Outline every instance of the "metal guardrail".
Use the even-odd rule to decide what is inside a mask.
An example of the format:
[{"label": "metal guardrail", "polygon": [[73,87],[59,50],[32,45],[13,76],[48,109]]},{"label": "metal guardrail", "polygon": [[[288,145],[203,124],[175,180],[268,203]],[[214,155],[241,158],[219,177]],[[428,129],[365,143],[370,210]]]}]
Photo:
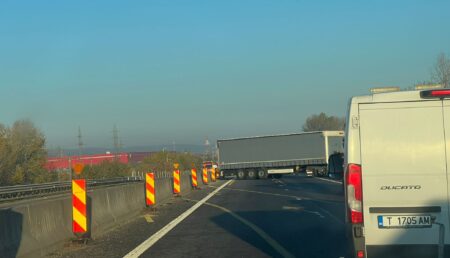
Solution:
[{"label": "metal guardrail", "polygon": [[[0,187],[0,202],[7,201],[45,196],[57,193],[67,192],[71,190],[71,181],[66,181],[62,182],[58,182],[38,184],[20,185]],[[88,187],[92,187],[112,185],[119,184],[135,182],[143,181],[143,177],[136,176],[134,177],[124,177],[104,179],[87,180]]]}]

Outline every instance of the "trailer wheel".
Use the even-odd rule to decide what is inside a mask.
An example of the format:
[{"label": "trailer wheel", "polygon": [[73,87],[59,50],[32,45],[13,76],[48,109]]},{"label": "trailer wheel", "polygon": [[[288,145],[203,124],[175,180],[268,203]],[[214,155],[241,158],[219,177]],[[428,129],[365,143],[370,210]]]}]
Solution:
[{"label": "trailer wheel", "polygon": [[259,170],[257,174],[258,178],[262,179],[266,179],[268,176],[267,172],[264,170]]},{"label": "trailer wheel", "polygon": [[239,170],[237,173],[237,178],[241,180],[245,179],[245,172],[243,170]]},{"label": "trailer wheel", "polygon": [[253,170],[248,170],[247,173],[247,178],[250,179],[256,179],[256,172]]},{"label": "trailer wheel", "polygon": [[317,173],[318,177],[322,177],[326,176],[327,171],[326,170],[326,169],[322,167],[322,168],[317,169]]},{"label": "trailer wheel", "polygon": [[313,175],[314,177],[318,177],[318,173],[317,169],[313,169]]}]

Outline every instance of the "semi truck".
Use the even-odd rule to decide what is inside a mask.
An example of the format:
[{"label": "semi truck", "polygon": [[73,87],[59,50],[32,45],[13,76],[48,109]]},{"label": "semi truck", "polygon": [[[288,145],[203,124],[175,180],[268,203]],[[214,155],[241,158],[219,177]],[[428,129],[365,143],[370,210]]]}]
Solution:
[{"label": "semi truck", "polygon": [[329,157],[334,154],[343,152],[343,147],[344,131],[317,131],[315,132],[308,132],[278,135],[273,135],[217,140],[217,149],[218,147],[220,177],[223,178],[235,177],[239,179],[262,179],[270,177],[279,178],[286,174],[290,174],[296,172],[309,172],[316,176],[325,176],[328,171],[328,167]]}]

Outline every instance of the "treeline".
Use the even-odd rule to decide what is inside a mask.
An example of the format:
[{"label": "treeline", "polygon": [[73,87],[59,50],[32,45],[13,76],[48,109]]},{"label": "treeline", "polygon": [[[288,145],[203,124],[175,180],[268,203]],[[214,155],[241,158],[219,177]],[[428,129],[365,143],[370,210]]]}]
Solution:
[{"label": "treeline", "polygon": [[[85,166],[82,172],[78,175],[73,174],[73,178],[98,179],[104,179],[118,177],[123,177],[141,174],[152,171],[154,172],[173,171],[174,167],[174,163],[178,163],[180,171],[189,170],[194,167],[200,169],[202,165],[202,159],[200,156],[186,152],[182,153],[161,151],[153,154],[146,158],[141,163],[135,164],[126,164],[115,161],[105,161],[97,165],[93,165]],[[59,176],[59,180],[70,180],[70,174],[62,172]]]},{"label": "treeline", "polygon": [[130,176],[135,172],[143,172],[153,171],[157,172],[164,171],[173,171],[173,163],[179,163],[181,170],[187,170],[193,167],[200,169],[202,162],[202,157],[190,153],[160,152],[153,154],[142,162],[138,164],[124,164],[117,161],[110,162],[106,161],[97,165],[85,166],[80,175],[71,174],[70,170],[64,171],[46,171],[45,166],[47,158],[47,152],[45,146],[46,139],[43,133],[29,120],[19,120],[9,127],[0,123],[0,186],[4,186],[22,184],[31,184],[70,180],[70,178],[102,179],[109,178]]},{"label": "treeline", "polygon": [[28,120],[18,120],[10,127],[0,124],[0,186],[20,184],[41,183],[53,181],[57,181],[57,175],[44,169],[44,167],[47,157],[47,152],[45,148],[45,138],[42,132],[34,126],[32,122]]},{"label": "treeline", "polygon": [[97,179],[103,179],[119,177],[123,177],[130,176],[132,169],[130,165],[121,163],[117,161],[103,161],[101,164],[85,166],[83,170],[80,175],[73,174],[74,178]]},{"label": "treeline", "polygon": [[139,164],[134,168],[138,171],[145,172],[152,171],[156,172],[167,171],[173,171],[174,167],[173,168],[174,163],[179,163],[179,171],[189,170],[192,168],[201,169],[203,160],[199,155],[186,152],[172,152],[162,151],[153,154],[150,156],[144,159],[142,163]]},{"label": "treeline", "polygon": [[345,118],[341,117],[331,116],[329,116],[322,112],[323,113],[312,115],[306,118],[306,120],[302,128],[304,132],[318,131],[331,130],[344,130],[345,124]]}]

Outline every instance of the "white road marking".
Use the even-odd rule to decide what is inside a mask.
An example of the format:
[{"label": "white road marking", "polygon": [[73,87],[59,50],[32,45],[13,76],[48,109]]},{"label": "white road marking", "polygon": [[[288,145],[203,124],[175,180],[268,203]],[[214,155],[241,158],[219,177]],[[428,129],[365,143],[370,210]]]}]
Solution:
[{"label": "white road marking", "polygon": [[337,222],[340,224],[345,224],[342,220],[337,217],[325,209],[317,205],[314,205],[323,212],[325,213],[332,218]]},{"label": "white road marking", "polygon": [[305,212],[317,215],[318,216],[322,219],[325,218],[322,214],[316,211],[302,210]]},{"label": "white road marking", "polygon": [[342,182],[329,179],[325,178],[315,177],[317,179],[333,183],[338,184],[342,184]]},{"label": "white road marking", "polygon": [[238,191],[246,192],[259,194],[268,195],[282,197],[293,198],[297,200],[309,200],[309,198],[305,198],[291,195],[280,194],[264,192],[248,190],[227,187],[225,190],[229,190]]},{"label": "white road marking", "polygon": [[282,206],[282,209],[285,210],[303,210],[303,207],[288,206]]},{"label": "white road marking", "polygon": [[272,179],[273,182],[277,184],[280,184],[281,186],[286,185],[285,182],[281,181],[283,180],[276,179]]},{"label": "white road marking", "polygon": [[126,255],[125,254],[124,258],[137,258],[147,250],[159,240],[169,232],[177,225],[185,219],[203,204],[212,197],[223,188],[230,184],[232,180],[225,183],[221,186],[209,194],[186,211],[180,215],[146,240]]},{"label": "white road marking", "polygon": [[307,210],[303,207],[293,206],[282,206],[282,209],[285,210],[291,210],[304,212],[313,214],[318,216],[322,219],[326,218],[321,214],[321,213],[317,211],[313,211]]},{"label": "white road marking", "polygon": [[[226,187],[225,190],[229,190],[246,192],[258,194],[268,195],[281,197],[292,198],[299,201],[302,200],[309,200],[315,202],[316,200],[309,198],[295,196],[291,195],[279,194],[263,192],[257,191],[247,190],[235,188]],[[345,224],[343,221],[331,213],[327,210],[315,204],[316,207],[321,210],[322,213],[324,213],[329,216],[334,220],[340,224]],[[338,183],[340,182],[336,182],[334,183]],[[212,186],[211,186],[209,187],[214,187]]]},{"label": "white road marking", "polygon": [[[286,258],[294,258],[295,256],[290,253],[282,246],[275,240],[266,233],[261,229],[251,222],[245,219],[237,214],[226,208],[215,204],[209,203],[205,203],[205,205],[211,206],[219,209],[229,214],[242,223],[249,227],[263,239],[275,250],[282,256]],[[196,201],[194,200],[189,200],[192,201]]]}]

